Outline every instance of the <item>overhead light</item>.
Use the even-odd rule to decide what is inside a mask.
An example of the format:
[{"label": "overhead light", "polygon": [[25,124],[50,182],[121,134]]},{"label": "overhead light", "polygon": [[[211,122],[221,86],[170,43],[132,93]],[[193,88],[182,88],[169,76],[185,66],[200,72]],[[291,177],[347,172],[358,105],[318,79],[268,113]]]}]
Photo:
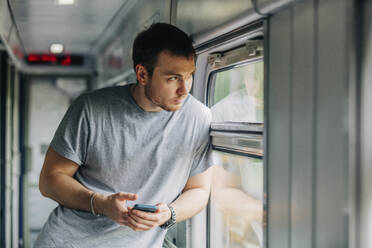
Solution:
[{"label": "overhead light", "polygon": [[51,44],[50,48],[50,52],[56,54],[62,53],[64,51],[64,47],[63,44],[53,43],[55,44]]},{"label": "overhead light", "polygon": [[74,0],[57,0],[57,3],[60,5],[73,5],[74,4]]}]

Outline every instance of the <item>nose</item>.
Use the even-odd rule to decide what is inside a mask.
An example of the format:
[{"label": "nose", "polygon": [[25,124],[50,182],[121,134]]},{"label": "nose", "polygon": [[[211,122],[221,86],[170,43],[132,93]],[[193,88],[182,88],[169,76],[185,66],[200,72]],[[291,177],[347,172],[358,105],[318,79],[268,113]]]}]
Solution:
[{"label": "nose", "polygon": [[179,86],[177,90],[177,94],[180,96],[186,95],[188,92],[187,81],[183,80],[180,80]]}]

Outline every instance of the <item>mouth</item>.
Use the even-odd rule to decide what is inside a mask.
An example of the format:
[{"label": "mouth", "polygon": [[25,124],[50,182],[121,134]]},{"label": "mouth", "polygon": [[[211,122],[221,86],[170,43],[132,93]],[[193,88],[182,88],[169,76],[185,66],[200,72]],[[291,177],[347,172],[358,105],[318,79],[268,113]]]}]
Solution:
[{"label": "mouth", "polygon": [[181,104],[185,98],[179,98],[174,100],[176,104]]}]

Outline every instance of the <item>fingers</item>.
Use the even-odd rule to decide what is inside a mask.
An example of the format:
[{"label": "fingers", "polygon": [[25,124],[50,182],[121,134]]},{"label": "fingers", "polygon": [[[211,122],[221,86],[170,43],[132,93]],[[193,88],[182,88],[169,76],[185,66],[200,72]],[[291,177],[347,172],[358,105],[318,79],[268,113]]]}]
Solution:
[{"label": "fingers", "polygon": [[116,199],[124,200],[128,200],[133,201],[137,199],[137,194],[122,192],[118,192],[120,193],[116,193],[115,196],[118,198]]},{"label": "fingers", "polygon": [[118,224],[127,226],[128,224],[128,215],[126,214],[124,215],[116,221]]},{"label": "fingers", "polygon": [[166,221],[171,218],[171,214],[172,214],[170,209],[167,204],[163,203],[158,203],[160,204],[156,204],[158,212],[162,219],[162,221]]},{"label": "fingers", "polygon": [[[167,218],[168,212],[170,211],[167,205],[163,203],[159,203],[161,204],[156,204],[157,208],[155,212],[151,213],[138,210],[128,206],[125,213],[117,221],[119,224],[128,226],[135,231],[144,231],[149,230],[164,223]],[[135,200],[138,195],[129,193],[119,192],[116,197],[121,199],[128,200],[128,198]]]},{"label": "fingers", "polygon": [[119,192],[114,194],[110,195],[106,198],[102,207],[104,209],[105,215],[121,225],[126,225],[127,223],[127,217],[124,217],[127,215],[128,211],[127,207],[125,205],[125,201],[130,200],[136,200],[138,196],[135,194],[123,192]]},{"label": "fingers", "polygon": [[128,226],[134,230],[137,231],[142,231],[149,230],[155,227],[160,225],[162,222],[161,214],[155,213],[148,213],[143,211],[132,209],[127,213],[128,219]]},{"label": "fingers", "polygon": [[134,216],[128,215],[127,222],[127,226],[134,230],[135,231],[145,231],[150,229],[154,227],[155,226],[154,223],[150,225],[146,225],[144,222],[144,220],[140,220],[140,222],[138,222],[132,217]]},{"label": "fingers", "polygon": [[157,209],[156,213],[157,212],[164,212],[169,211],[169,210],[168,206],[164,203],[158,203],[157,205],[156,203]]},{"label": "fingers", "polygon": [[128,215],[132,216],[136,216],[134,217],[139,218],[147,221],[156,222],[160,221],[160,220],[159,216],[155,213],[148,213],[143,211],[137,210],[133,210],[133,209],[128,212]]},{"label": "fingers", "polygon": [[132,219],[137,223],[145,225],[151,228],[151,227],[155,227],[157,222],[158,222],[159,218],[158,217],[152,218],[154,220],[150,220],[142,218],[134,214],[129,213],[128,216],[128,222],[130,218],[131,219]]}]

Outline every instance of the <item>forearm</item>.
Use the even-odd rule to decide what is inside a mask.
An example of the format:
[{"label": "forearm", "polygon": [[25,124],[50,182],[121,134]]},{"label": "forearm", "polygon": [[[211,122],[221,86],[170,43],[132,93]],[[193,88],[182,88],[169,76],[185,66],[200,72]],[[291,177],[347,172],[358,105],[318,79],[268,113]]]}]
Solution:
[{"label": "forearm", "polygon": [[55,173],[50,175],[44,176],[44,174],[41,178],[39,187],[41,192],[43,195],[56,201],[62,205],[69,208],[77,209],[81,210],[90,211],[90,197],[93,192],[89,190],[82,185],[75,179],[69,176],[62,173]]},{"label": "forearm", "polygon": [[225,212],[232,214],[244,216],[248,219],[261,222],[263,214],[263,206],[262,201],[256,199],[249,195],[245,192],[239,189],[235,188],[219,188],[212,191],[212,196],[221,209]]},{"label": "forearm", "polygon": [[[83,210],[90,212],[92,211],[90,204],[92,195],[94,192],[86,188],[71,176],[61,173],[54,173],[47,176],[41,176],[40,185],[40,190],[44,196],[48,197],[56,201],[66,207],[74,209]],[[123,192],[119,192],[111,195],[99,194],[98,193],[94,196],[93,203],[93,210],[98,214],[107,216],[119,224],[123,225],[127,225],[127,220],[126,213],[128,212],[124,202],[128,200],[133,201],[137,199],[137,195]]]},{"label": "forearm", "polygon": [[186,191],[181,194],[171,205],[175,210],[177,217],[177,222],[180,222],[189,218],[190,218],[200,212],[207,204],[209,197],[209,189],[205,188],[194,188]]}]

